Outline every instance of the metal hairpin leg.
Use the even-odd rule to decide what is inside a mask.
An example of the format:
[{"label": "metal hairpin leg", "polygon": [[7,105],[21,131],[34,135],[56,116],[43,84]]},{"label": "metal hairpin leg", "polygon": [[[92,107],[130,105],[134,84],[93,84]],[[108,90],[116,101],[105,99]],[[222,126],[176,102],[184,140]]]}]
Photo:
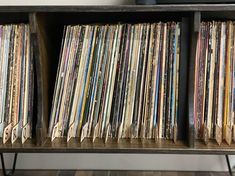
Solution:
[{"label": "metal hairpin leg", "polygon": [[227,155],[225,155],[228,168],[230,176],[232,176],[233,175],[230,163],[229,156]]},{"label": "metal hairpin leg", "polygon": [[14,159],[12,167],[12,170],[7,173],[5,166],[5,163],[3,153],[0,153],[1,157],[2,168],[3,174],[5,176],[13,176],[15,171],[16,164],[17,158],[18,153],[15,153],[14,155]]}]

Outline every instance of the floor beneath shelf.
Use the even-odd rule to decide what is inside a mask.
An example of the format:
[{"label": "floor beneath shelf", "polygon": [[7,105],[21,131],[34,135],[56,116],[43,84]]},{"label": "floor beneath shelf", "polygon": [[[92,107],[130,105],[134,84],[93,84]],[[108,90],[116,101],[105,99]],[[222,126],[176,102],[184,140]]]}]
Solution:
[{"label": "floor beneath shelf", "polygon": [[[168,172],[150,171],[60,171],[52,170],[48,171],[46,170],[42,171],[32,170],[20,170],[15,172],[14,176],[61,176],[226,176],[230,175],[226,172],[178,172],[172,171]],[[2,173],[0,173],[0,176],[2,176]]]}]

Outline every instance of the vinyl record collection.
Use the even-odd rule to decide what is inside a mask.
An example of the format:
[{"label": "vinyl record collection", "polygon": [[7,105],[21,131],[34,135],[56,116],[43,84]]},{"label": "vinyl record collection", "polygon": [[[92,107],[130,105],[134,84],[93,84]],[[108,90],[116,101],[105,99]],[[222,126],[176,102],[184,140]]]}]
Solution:
[{"label": "vinyl record collection", "polygon": [[30,37],[29,26],[24,24],[18,24],[16,25],[0,25],[0,92],[0,136],[3,137],[3,143],[7,142],[10,138],[12,143],[18,138],[20,138],[23,144],[31,135],[31,126],[33,111],[33,66],[32,59],[30,53]]},{"label": "vinyl record collection", "polygon": [[234,82],[235,74],[235,54],[234,50],[235,38],[235,23],[231,21],[225,22],[218,22],[215,21],[211,22],[202,22],[198,38],[195,67],[195,92],[194,96],[195,104],[194,102],[195,110],[195,120],[196,136],[208,142],[209,139],[216,139],[217,143],[220,144],[224,138],[228,144],[230,144],[234,135],[232,131],[234,124],[234,93],[235,87]]},{"label": "vinyl record collection", "polygon": [[58,137],[67,137],[67,142],[73,137],[80,137],[81,141],[87,137],[92,138],[93,142],[97,138],[138,138],[155,139],[159,138],[172,139],[177,131],[178,107],[179,71],[180,45],[180,32],[181,24],[175,22],[160,23],[97,25],[87,25],[65,26],[58,70],[54,93],[49,130],[49,134],[52,140]]}]

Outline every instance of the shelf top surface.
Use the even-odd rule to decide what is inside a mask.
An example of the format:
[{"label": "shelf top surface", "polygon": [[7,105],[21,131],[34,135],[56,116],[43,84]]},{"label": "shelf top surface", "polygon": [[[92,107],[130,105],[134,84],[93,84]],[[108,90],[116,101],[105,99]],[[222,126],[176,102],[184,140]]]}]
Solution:
[{"label": "shelf top surface", "polygon": [[5,152],[10,153],[14,152],[19,153],[113,153],[111,154],[117,153],[122,154],[120,153],[133,154],[210,154],[214,155],[221,154],[235,154],[235,144],[230,145],[230,146],[224,143],[220,146],[214,142],[210,142],[207,146],[201,142],[196,142],[195,148],[189,148],[185,143],[181,141],[177,141],[177,143],[173,143],[172,141],[166,140],[159,141],[156,144],[155,141],[150,140],[143,142],[139,140],[135,140],[131,142],[131,144],[129,140],[121,140],[120,143],[116,143],[116,141],[109,141],[105,144],[102,140],[96,140],[93,144],[90,139],[86,139],[83,143],[78,142],[78,139],[72,139],[68,144],[65,139],[56,139],[53,143],[48,138],[43,145],[39,146],[33,144],[31,140],[26,141],[26,143],[22,145],[18,140],[13,144],[8,143],[4,145],[0,144],[0,152]]},{"label": "shelf top surface", "polygon": [[235,11],[235,3],[233,4],[179,4],[157,5],[114,5],[116,6],[108,5],[89,5],[69,6],[16,6],[0,6],[0,12],[164,12],[193,11]]}]

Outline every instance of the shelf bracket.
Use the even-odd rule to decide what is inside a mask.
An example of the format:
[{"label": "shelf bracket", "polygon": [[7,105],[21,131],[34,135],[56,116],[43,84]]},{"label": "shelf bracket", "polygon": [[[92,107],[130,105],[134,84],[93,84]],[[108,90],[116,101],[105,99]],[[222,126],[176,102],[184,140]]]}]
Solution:
[{"label": "shelf bracket", "polygon": [[230,163],[229,156],[227,155],[225,155],[228,169],[229,173],[230,176],[232,176],[233,175]]},{"label": "shelf bracket", "polygon": [[14,153],[14,159],[12,167],[12,170],[7,173],[5,166],[5,163],[3,153],[0,153],[1,157],[2,171],[4,176],[13,176],[15,171],[16,164],[17,158],[18,153]]}]

